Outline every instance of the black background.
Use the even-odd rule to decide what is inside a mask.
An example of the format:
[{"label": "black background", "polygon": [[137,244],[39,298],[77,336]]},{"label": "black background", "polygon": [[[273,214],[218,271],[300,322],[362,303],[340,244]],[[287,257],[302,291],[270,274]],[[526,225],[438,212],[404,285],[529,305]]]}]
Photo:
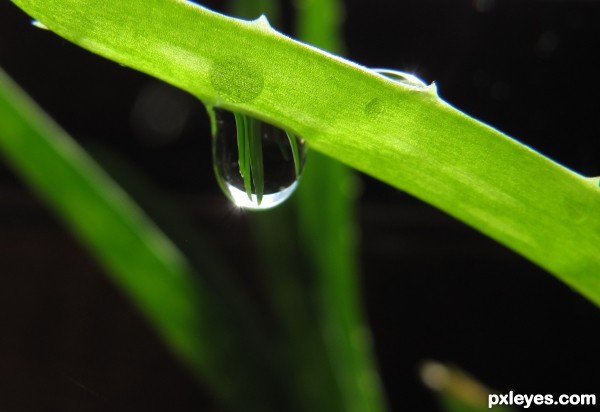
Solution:
[{"label": "black background", "polygon": [[[418,379],[418,365],[427,358],[457,364],[492,387],[523,393],[599,393],[600,313],[593,305],[548,274],[502,246],[427,205],[362,175],[359,201],[360,247],[365,304],[392,411],[436,410],[434,398]],[[387,67],[412,71],[429,82],[436,80],[440,95],[450,103],[588,177],[600,175],[600,130],[596,57],[600,48],[600,3],[594,1],[476,0],[347,0],[346,5],[345,38],[350,59],[370,67]],[[60,223],[0,159],[0,411],[212,410],[209,399],[182,368],[174,361],[128,301],[113,287],[97,264]],[[187,212],[218,247],[235,256],[246,255],[247,217],[231,213],[212,176],[208,120],[200,103],[183,93],[171,90],[146,76],[92,55],[48,32],[31,27],[29,18],[9,2],[0,4],[0,65],[63,127],[132,189],[147,184]],[[187,116],[180,132],[151,134],[135,119],[139,100],[158,91]],[[281,29],[292,34],[290,3]],[[215,1],[203,3],[218,10],[225,6]],[[172,116],[157,108],[168,124]]]}]

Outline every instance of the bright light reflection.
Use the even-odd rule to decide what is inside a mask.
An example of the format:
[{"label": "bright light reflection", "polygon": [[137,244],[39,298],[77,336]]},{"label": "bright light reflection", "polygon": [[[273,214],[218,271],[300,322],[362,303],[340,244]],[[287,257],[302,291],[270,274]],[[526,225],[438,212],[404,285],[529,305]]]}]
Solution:
[{"label": "bright light reflection", "polygon": [[235,205],[241,208],[255,210],[264,210],[272,208],[284,202],[294,191],[298,185],[298,181],[295,181],[288,187],[277,193],[265,194],[263,196],[260,205],[258,203],[257,196],[254,194],[249,198],[247,193],[231,185],[226,184],[227,190],[229,191],[231,198]]}]

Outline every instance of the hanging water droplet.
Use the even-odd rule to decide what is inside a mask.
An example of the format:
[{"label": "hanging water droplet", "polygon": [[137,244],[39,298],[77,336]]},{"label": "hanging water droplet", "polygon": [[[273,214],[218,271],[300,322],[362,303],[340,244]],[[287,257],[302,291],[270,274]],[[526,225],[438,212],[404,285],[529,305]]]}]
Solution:
[{"label": "hanging water droplet", "polygon": [[274,207],[285,201],[293,192],[297,186],[305,160],[306,148],[303,140],[286,131],[251,117],[213,108],[213,159],[216,176],[223,191],[237,206],[249,209],[262,210]]}]

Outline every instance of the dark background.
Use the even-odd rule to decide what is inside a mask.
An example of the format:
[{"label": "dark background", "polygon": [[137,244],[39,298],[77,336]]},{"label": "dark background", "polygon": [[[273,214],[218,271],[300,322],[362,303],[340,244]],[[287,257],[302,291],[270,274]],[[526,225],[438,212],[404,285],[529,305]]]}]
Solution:
[{"label": "dark background", "polygon": [[[427,205],[362,175],[359,201],[360,247],[365,304],[372,327],[378,358],[392,411],[436,410],[434,398],[418,379],[418,365],[427,358],[457,364],[492,387],[523,393],[600,393],[600,333],[600,312],[593,305],[548,274],[502,246]],[[435,80],[442,98],[575,170],[589,176],[600,175],[599,106],[596,58],[600,47],[600,3],[593,1],[478,0],[348,0],[345,34],[349,58],[370,67],[386,67],[413,71],[430,83]],[[209,399],[165,349],[130,303],[116,290],[92,258],[0,159],[0,411],[211,410]],[[53,118],[91,152],[133,192],[147,185],[184,210],[218,247],[235,256],[247,255],[247,216],[232,214],[212,175],[208,121],[200,103],[141,74],[95,56],[47,32],[31,27],[27,16],[6,0],[0,2],[0,64]],[[292,34],[290,3],[281,29]],[[175,111],[153,105],[155,95],[161,95]],[[225,8],[221,1],[202,2],[218,10]],[[150,124],[148,118],[158,118],[158,126]]]}]

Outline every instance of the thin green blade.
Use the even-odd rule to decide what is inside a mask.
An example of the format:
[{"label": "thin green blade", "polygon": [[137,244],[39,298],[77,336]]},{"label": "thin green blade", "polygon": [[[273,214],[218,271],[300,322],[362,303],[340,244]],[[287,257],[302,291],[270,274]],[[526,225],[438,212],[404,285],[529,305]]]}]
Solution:
[{"label": "thin green blade", "polygon": [[249,152],[252,175],[252,180],[257,200],[258,205],[261,204],[264,193],[264,169],[262,145],[261,124],[259,120],[251,118],[247,118],[248,130],[248,136]]},{"label": "thin green blade", "polygon": [[[370,330],[363,315],[360,288],[358,281],[359,264],[357,258],[355,194],[356,178],[352,170],[335,159],[312,152],[309,156],[301,185],[298,190],[297,203],[304,245],[310,256],[318,277],[316,284],[316,293],[319,298],[318,310],[321,316],[323,333],[331,337],[327,341],[332,368],[340,391],[345,410],[381,412],[386,410],[386,401],[379,378],[371,342]],[[308,43],[336,53],[343,52],[343,45],[341,25],[343,12],[343,2],[338,0],[300,0],[297,4],[298,36]]]},{"label": "thin green blade", "polygon": [[110,271],[115,274],[115,280],[135,296],[137,302],[162,331],[166,339],[192,364],[197,366],[209,364],[208,347],[199,334],[203,326],[198,314],[203,312],[204,295],[184,257],[178,251],[129,199],[64,132],[42,114],[28,98],[0,70],[0,148],[15,170],[25,177],[31,186],[50,202],[80,238],[86,242]]},{"label": "thin green blade", "polygon": [[300,153],[296,136],[292,132],[285,131],[287,136],[289,140],[291,150],[294,164],[296,178],[299,178],[302,165],[300,158]]},{"label": "thin green blade", "polygon": [[239,172],[243,180],[245,190],[247,195],[250,200],[252,199],[252,178],[250,136],[250,120],[247,116],[238,113],[234,113],[236,127],[238,155]]}]

